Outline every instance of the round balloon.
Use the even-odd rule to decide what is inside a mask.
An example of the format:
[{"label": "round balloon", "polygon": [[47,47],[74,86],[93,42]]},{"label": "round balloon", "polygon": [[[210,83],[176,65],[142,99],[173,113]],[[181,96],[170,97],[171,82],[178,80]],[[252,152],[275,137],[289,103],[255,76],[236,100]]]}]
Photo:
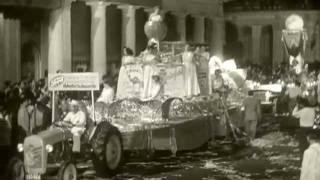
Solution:
[{"label": "round balloon", "polygon": [[144,29],[145,33],[149,40],[150,39],[154,38],[158,41],[160,41],[164,39],[167,33],[167,28],[165,24],[161,21],[157,21],[149,20],[151,21],[147,21],[144,27]]}]

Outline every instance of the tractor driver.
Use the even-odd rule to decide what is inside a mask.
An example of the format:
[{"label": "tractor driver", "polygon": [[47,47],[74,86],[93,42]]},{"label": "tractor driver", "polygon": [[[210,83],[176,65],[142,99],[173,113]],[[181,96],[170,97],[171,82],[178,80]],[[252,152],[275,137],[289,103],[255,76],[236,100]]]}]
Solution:
[{"label": "tractor driver", "polygon": [[70,110],[63,120],[63,124],[70,127],[71,128],[71,132],[73,135],[73,149],[72,147],[73,152],[80,153],[80,149],[81,141],[80,143],[81,136],[84,132],[85,131],[86,119],[86,114],[82,111],[79,108],[79,102],[75,100],[72,100],[70,103]]}]

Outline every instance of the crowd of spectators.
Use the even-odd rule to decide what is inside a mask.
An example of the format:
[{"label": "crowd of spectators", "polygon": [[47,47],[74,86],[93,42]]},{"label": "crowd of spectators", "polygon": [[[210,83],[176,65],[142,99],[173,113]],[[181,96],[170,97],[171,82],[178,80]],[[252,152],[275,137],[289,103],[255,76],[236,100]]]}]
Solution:
[{"label": "crowd of spectators", "polygon": [[[0,145],[12,145],[14,151],[17,143],[22,142],[25,136],[36,133],[47,128],[51,125],[52,119],[52,100],[51,102],[52,93],[48,89],[47,77],[36,81],[32,76],[29,76],[18,82],[6,81],[0,86],[0,137],[3,137],[0,141]],[[55,121],[59,119],[61,120],[68,111],[71,100],[75,99],[84,102],[83,104],[90,106],[91,101],[90,100],[91,97],[90,92],[79,92],[71,91],[69,92],[56,92],[55,105]],[[102,83],[99,91],[95,92],[95,100],[98,100],[106,85],[107,82],[113,89],[116,83],[116,74],[103,76]],[[1,133],[7,133],[4,129],[10,129],[10,136]]]}]

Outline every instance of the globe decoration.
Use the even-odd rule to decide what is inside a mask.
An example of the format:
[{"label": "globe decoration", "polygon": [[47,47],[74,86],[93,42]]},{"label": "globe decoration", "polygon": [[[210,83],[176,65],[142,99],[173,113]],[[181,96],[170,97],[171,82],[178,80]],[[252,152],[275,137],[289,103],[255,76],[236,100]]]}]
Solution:
[{"label": "globe decoration", "polygon": [[164,39],[167,33],[167,28],[159,11],[161,10],[157,9],[149,16],[149,19],[146,23],[144,27],[144,29],[145,33],[149,40],[152,39],[154,39],[158,41],[159,42]]},{"label": "globe decoration", "polygon": [[304,24],[303,19],[298,15],[294,14],[289,16],[288,16],[285,22],[285,25],[287,30],[295,30],[302,31],[303,29]]},{"label": "globe decoration", "polygon": [[284,46],[287,51],[289,55],[289,57],[290,65],[292,69],[296,74],[300,74],[302,71],[304,62],[303,58],[301,54],[305,50],[307,38],[307,34],[304,28],[304,24],[303,20],[300,15],[292,14],[286,18],[285,25],[286,28],[282,31],[282,40],[284,44]]}]

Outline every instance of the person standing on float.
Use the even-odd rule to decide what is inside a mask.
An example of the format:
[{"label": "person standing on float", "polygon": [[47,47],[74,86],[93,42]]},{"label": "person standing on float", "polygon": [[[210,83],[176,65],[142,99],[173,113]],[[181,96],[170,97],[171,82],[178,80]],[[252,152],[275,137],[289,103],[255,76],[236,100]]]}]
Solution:
[{"label": "person standing on float", "polygon": [[108,76],[107,76],[104,81],[103,83],[103,87],[104,86],[102,91],[98,99],[97,98],[97,102],[102,102],[106,104],[111,104],[114,100],[114,89],[112,87],[112,79]]},{"label": "person standing on float", "polygon": [[153,95],[152,94],[153,83],[152,76],[157,74],[155,65],[159,60],[159,58],[157,54],[158,52],[156,43],[150,43],[145,51],[142,56],[143,66],[143,89],[142,93],[141,98],[148,98]]},{"label": "person standing on float", "polygon": [[182,55],[182,60],[184,67],[184,77],[185,95],[188,96],[196,95],[200,94],[200,89],[199,87],[197,75],[195,62],[195,58],[194,54],[191,49],[190,45],[187,44],[185,47],[185,50]]},{"label": "person standing on float", "polygon": [[130,96],[127,95],[131,92],[127,92],[129,89],[123,87],[127,87],[127,85],[126,84],[130,82],[129,77],[126,70],[126,66],[131,64],[135,63],[135,58],[133,52],[130,48],[126,47],[124,47],[123,50],[123,54],[121,67],[119,73],[118,81],[117,85],[117,89],[116,98],[118,99],[122,99]]}]

